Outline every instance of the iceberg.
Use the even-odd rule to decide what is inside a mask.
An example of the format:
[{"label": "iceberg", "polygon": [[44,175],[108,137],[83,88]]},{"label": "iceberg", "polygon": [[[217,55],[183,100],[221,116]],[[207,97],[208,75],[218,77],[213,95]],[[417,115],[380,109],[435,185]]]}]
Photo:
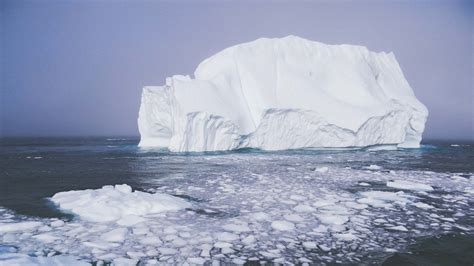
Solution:
[{"label": "iceberg", "polygon": [[349,45],[329,45],[292,36],[281,38],[263,38],[228,48],[203,61],[195,70],[194,77],[178,75],[167,78],[164,86],[148,86],[143,88],[138,120],[139,131],[141,136],[139,147],[163,147],[175,152],[186,152],[219,151],[246,148],[273,150],[312,148],[365,147],[375,145],[394,145],[405,148],[419,147],[428,114],[427,108],[416,98],[393,53],[371,52],[366,47]]}]

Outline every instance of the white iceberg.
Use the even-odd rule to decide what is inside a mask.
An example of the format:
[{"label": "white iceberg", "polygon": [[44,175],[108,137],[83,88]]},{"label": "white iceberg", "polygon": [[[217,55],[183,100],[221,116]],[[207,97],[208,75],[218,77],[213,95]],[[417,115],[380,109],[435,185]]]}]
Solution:
[{"label": "white iceberg", "polygon": [[328,45],[293,36],[273,39],[264,38],[228,48],[205,60],[197,68],[193,77],[178,75],[166,79],[165,86],[144,87],[138,121],[141,138],[139,147],[165,147],[178,152],[228,150],[248,147],[269,150],[291,149],[310,147],[361,147],[384,144],[397,145],[401,147],[419,147],[428,112],[425,106],[417,100],[393,53],[375,53],[362,46],[342,45]]}]

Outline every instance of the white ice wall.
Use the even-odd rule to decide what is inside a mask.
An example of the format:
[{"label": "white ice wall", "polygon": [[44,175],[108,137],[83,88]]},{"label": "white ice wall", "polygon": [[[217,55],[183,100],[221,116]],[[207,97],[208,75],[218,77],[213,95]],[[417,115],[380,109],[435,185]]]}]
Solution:
[{"label": "white ice wall", "polygon": [[279,39],[260,39],[228,48],[205,60],[197,68],[193,79],[187,76],[174,76],[168,79],[163,87],[144,87],[138,121],[141,138],[140,146],[166,147],[173,151],[200,151],[227,150],[248,147],[272,150],[311,147],[340,147],[365,146],[379,144],[395,144],[406,147],[418,147],[428,112],[425,106],[417,100],[392,53],[374,53],[361,46],[341,45],[328,45],[292,36]]}]

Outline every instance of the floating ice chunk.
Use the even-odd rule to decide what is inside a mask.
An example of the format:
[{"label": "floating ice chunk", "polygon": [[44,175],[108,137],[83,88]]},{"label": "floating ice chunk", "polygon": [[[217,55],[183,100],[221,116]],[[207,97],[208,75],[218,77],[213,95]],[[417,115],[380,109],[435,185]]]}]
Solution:
[{"label": "floating ice chunk", "polygon": [[465,193],[474,194],[474,188],[466,188],[464,191]]},{"label": "floating ice chunk", "polygon": [[172,241],[173,246],[176,247],[183,247],[187,245],[187,241],[181,238],[178,237],[176,238]]},{"label": "floating ice chunk", "polygon": [[345,205],[346,206],[350,208],[355,209],[361,210],[366,208],[369,206],[366,204],[362,204],[354,202],[346,202]]},{"label": "floating ice chunk", "polygon": [[446,221],[450,222],[454,222],[456,221],[452,218],[448,217],[444,217],[440,219]]},{"label": "floating ice chunk", "polygon": [[256,240],[255,236],[251,235],[250,235],[246,237],[241,240],[241,242],[245,244],[245,245],[249,245],[255,242]]},{"label": "floating ice chunk", "polygon": [[397,226],[389,227],[386,229],[397,231],[401,231],[406,232],[409,230],[404,226],[401,225]]},{"label": "floating ice chunk", "polygon": [[11,253],[0,254],[0,265],[4,266],[25,265],[33,265],[56,266],[62,266],[66,265],[71,266],[84,266],[91,265],[87,262],[81,261],[74,257],[65,255],[61,255],[46,257],[37,257],[29,256],[25,254]]},{"label": "floating ice chunk", "polygon": [[345,215],[350,214],[350,210],[342,205],[338,205],[329,205],[319,208],[321,212],[332,214]]},{"label": "floating ice chunk", "polygon": [[424,191],[433,191],[433,188],[429,185],[403,180],[396,180],[392,181],[388,181],[386,185],[393,188],[405,190]]},{"label": "floating ice chunk", "polygon": [[56,193],[51,199],[60,209],[71,212],[77,215],[82,219],[95,222],[105,222],[120,221],[121,224],[126,225],[134,224],[140,220],[137,216],[169,211],[175,211],[190,207],[191,204],[182,199],[172,196],[166,194],[158,193],[153,194],[139,191],[132,192],[132,188],[127,185],[117,185],[115,186],[105,186],[101,189],[72,191]]},{"label": "floating ice chunk", "polygon": [[222,248],[220,249],[227,248],[231,248],[233,245],[231,243],[225,242],[219,242],[221,241],[214,243],[214,246],[217,248]]},{"label": "floating ice chunk", "polygon": [[295,229],[295,225],[293,223],[286,221],[280,220],[282,221],[274,221],[271,223],[271,227],[276,230],[283,231],[291,231]]},{"label": "floating ice chunk", "polygon": [[142,252],[138,251],[139,252],[133,251],[127,251],[126,253],[130,258],[135,259],[139,259],[146,256],[146,254]]},{"label": "floating ice chunk", "polygon": [[328,231],[328,227],[322,224],[318,225],[315,229],[314,227],[313,231],[319,233],[324,233]]},{"label": "floating ice chunk", "polygon": [[180,237],[185,238],[190,238],[192,236],[191,233],[187,232],[180,232],[179,235]]},{"label": "floating ice chunk", "polygon": [[236,251],[231,248],[227,247],[223,248],[221,250],[222,255],[223,254],[230,254],[235,252]]},{"label": "floating ice chunk", "polygon": [[105,241],[110,242],[122,242],[125,240],[125,236],[128,232],[129,231],[125,228],[117,228],[101,235],[100,238]]},{"label": "floating ice chunk", "polygon": [[236,265],[243,265],[247,262],[246,261],[238,258],[236,258],[232,260],[232,263]]},{"label": "floating ice chunk", "polygon": [[227,242],[231,242],[239,239],[239,236],[235,234],[226,232],[220,232],[222,233],[217,233],[216,236],[219,241]]},{"label": "floating ice chunk", "polygon": [[453,175],[452,177],[451,175],[451,179],[455,180],[456,181],[464,181],[467,179],[462,177],[462,176],[457,175]]},{"label": "floating ice chunk", "polygon": [[32,237],[44,243],[51,243],[59,239],[59,238],[49,234],[39,234]]},{"label": "floating ice chunk", "polygon": [[26,231],[35,229],[35,228],[44,225],[40,222],[32,221],[28,221],[24,222],[10,223],[0,224],[0,233],[12,232],[19,231]]},{"label": "floating ice chunk", "polygon": [[361,186],[372,186],[368,183],[364,182],[359,182],[358,185]]},{"label": "floating ice chunk", "polygon": [[308,241],[304,242],[302,244],[304,248],[309,249],[313,249],[317,248],[317,246],[316,242]]},{"label": "floating ice chunk", "polygon": [[324,173],[328,172],[329,168],[327,167],[317,167],[315,170],[315,171],[320,173]]},{"label": "floating ice chunk", "polygon": [[132,230],[132,231],[134,235],[147,235],[145,234],[149,233],[149,228],[145,226],[142,226],[138,227],[134,227]]},{"label": "floating ice chunk", "polygon": [[270,258],[276,258],[280,257],[280,254],[279,253],[275,253],[264,251],[260,251],[259,253],[265,257]]},{"label": "floating ice chunk", "polygon": [[297,214],[286,214],[288,215],[284,215],[284,218],[289,221],[292,222],[300,222],[304,221],[304,218]]},{"label": "floating ice chunk", "polygon": [[342,233],[340,234],[335,234],[335,237],[338,239],[345,241],[352,241],[357,239],[357,236],[353,235],[355,234],[349,233]]},{"label": "floating ice chunk", "polygon": [[198,257],[192,257],[187,259],[187,262],[191,264],[202,265],[206,262],[206,259]]},{"label": "floating ice chunk", "polygon": [[116,266],[124,266],[137,265],[137,264],[139,260],[137,259],[121,258],[117,258],[113,260],[113,265]]},{"label": "floating ice chunk", "polygon": [[177,251],[179,250],[172,248],[158,248],[158,251],[163,255],[173,255],[179,252]]},{"label": "floating ice chunk", "polygon": [[401,191],[397,192],[377,191],[367,191],[359,193],[364,197],[358,200],[359,203],[367,204],[374,207],[379,207],[388,208],[392,206],[391,201],[400,205],[404,205],[409,202],[406,195]]},{"label": "floating ice chunk", "polygon": [[346,216],[335,215],[325,214],[318,214],[317,217],[321,222],[321,223],[329,225],[341,225],[347,223],[349,220],[350,219]]},{"label": "floating ice chunk", "polygon": [[328,246],[323,244],[319,244],[321,245],[318,245],[318,249],[319,248],[323,251],[327,252],[331,250],[331,247]]},{"label": "floating ice chunk", "polygon": [[[99,250],[105,250],[113,248],[119,246],[119,244],[117,243],[112,243],[100,241],[93,242],[91,241],[86,241],[82,243],[84,246]],[[116,257],[115,255],[114,258]]]},{"label": "floating ice chunk", "polygon": [[179,232],[174,228],[172,227],[167,227],[162,231],[166,234],[175,234]]},{"label": "floating ice chunk", "polygon": [[378,170],[382,169],[382,167],[374,164],[370,165],[364,168],[371,170]]},{"label": "floating ice chunk", "polygon": [[53,227],[60,227],[64,225],[65,224],[64,221],[60,220],[54,220],[56,221],[52,221],[50,225]]},{"label": "floating ice chunk", "polygon": [[415,206],[422,209],[430,209],[434,208],[433,206],[425,203],[419,202],[417,202],[413,204]]},{"label": "floating ice chunk", "polygon": [[316,210],[312,207],[308,205],[302,204],[300,204],[293,208],[297,212],[312,212]]},{"label": "floating ice chunk", "polygon": [[159,246],[163,243],[159,237],[153,236],[146,236],[148,237],[144,237],[140,238],[140,242],[145,245],[150,245]]},{"label": "floating ice chunk", "polygon": [[241,232],[247,232],[251,231],[247,224],[240,223],[238,224],[228,224],[223,226],[224,229],[228,231],[240,233]]},{"label": "floating ice chunk", "polygon": [[330,199],[327,199],[323,200],[319,200],[317,201],[312,205],[318,208],[327,206],[334,205],[337,201],[338,200]]},{"label": "floating ice chunk", "polygon": [[291,201],[292,200],[299,201],[303,201],[307,199],[306,197],[299,195],[294,194],[290,196]]}]

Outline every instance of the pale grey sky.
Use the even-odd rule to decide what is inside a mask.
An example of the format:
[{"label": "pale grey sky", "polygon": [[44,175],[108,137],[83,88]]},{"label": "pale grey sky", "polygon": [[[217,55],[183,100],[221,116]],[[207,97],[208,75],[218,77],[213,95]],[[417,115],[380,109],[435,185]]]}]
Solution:
[{"label": "pale grey sky", "polygon": [[4,136],[119,135],[138,135],[136,121],[140,100],[141,88],[145,85],[162,85],[167,76],[175,74],[192,74],[199,62],[226,47],[262,37],[282,37],[290,34],[330,44],[345,43],[363,45],[374,51],[393,51],[416,95],[428,108],[430,113],[424,138],[474,139],[473,66],[473,1],[259,1],[253,3],[249,1],[72,1],[1,1],[1,3],[1,131]]}]

